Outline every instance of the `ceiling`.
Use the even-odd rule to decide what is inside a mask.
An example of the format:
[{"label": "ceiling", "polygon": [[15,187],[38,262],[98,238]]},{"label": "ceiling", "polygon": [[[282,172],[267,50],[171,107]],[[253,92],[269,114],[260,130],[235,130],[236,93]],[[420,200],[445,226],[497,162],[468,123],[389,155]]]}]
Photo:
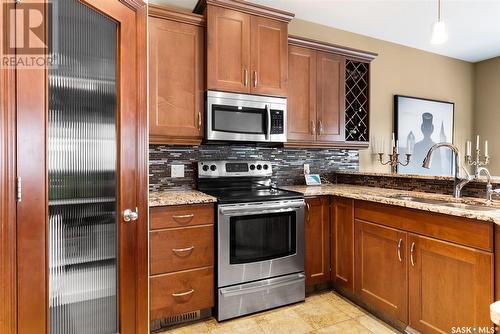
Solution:
[{"label": "ceiling", "polygon": [[[437,18],[437,0],[248,0],[253,2],[293,12],[297,18],[380,39],[416,48],[471,62],[476,62],[495,57],[500,56],[500,0],[442,0],[442,18],[447,27],[449,38],[445,44],[437,46],[430,43],[432,25]],[[193,0],[151,0],[149,2],[167,4],[192,9],[197,1]]]}]

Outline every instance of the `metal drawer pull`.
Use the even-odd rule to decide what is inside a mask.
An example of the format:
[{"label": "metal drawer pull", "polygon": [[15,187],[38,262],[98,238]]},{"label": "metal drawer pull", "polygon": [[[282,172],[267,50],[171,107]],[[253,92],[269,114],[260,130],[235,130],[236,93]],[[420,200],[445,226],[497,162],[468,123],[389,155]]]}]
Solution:
[{"label": "metal drawer pull", "polygon": [[311,124],[311,131],[314,136],[316,133],[316,128],[315,123],[312,119]]},{"label": "metal drawer pull", "polygon": [[245,67],[244,72],[244,86],[247,86],[248,84],[248,71]]},{"label": "metal drawer pull", "polygon": [[181,253],[188,252],[192,251],[195,247],[193,246],[189,246],[191,247],[183,248],[175,249],[175,248],[171,250],[175,253]]},{"label": "metal drawer pull", "polygon": [[202,125],[202,119],[201,112],[198,112],[198,129],[200,132]]},{"label": "metal drawer pull", "polygon": [[172,293],[172,296],[175,297],[181,297],[185,296],[190,295],[196,290],[192,289],[190,290],[185,292],[177,293]]},{"label": "metal drawer pull", "polygon": [[401,248],[403,240],[401,239],[399,239],[397,247],[397,252],[399,261],[402,262],[401,252]]},{"label": "metal drawer pull", "polygon": [[413,258],[414,254],[415,246],[415,242],[412,242],[410,250],[410,255],[411,265],[414,266],[415,266],[414,257]]},{"label": "metal drawer pull", "polygon": [[306,203],[307,211],[307,222],[310,222],[310,204],[308,203]]},{"label": "metal drawer pull", "polygon": [[192,219],[194,216],[194,214],[187,214],[183,215],[173,215],[172,217],[175,221],[179,222],[179,220],[190,219]]},{"label": "metal drawer pull", "polygon": [[257,71],[254,71],[253,74],[254,74],[254,78],[253,83],[254,87],[257,87],[258,82],[257,75]]}]

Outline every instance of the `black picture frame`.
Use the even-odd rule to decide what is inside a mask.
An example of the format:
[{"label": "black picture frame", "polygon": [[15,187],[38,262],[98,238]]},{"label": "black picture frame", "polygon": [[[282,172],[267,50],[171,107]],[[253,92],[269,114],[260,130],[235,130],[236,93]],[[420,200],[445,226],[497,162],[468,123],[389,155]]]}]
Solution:
[{"label": "black picture frame", "polygon": [[[442,106],[445,105],[449,106],[450,110],[449,121],[451,122],[450,133],[450,139],[446,142],[454,143],[454,139],[455,131],[454,127],[455,121],[455,103],[450,101],[446,101],[412,96],[395,94],[393,98],[394,114],[394,132],[396,137],[399,141],[401,135],[400,130],[400,121],[404,121],[401,115],[402,112],[399,107],[402,99],[408,99],[410,100],[435,103]],[[443,154],[449,155],[450,164],[449,169],[446,169],[446,173],[439,173],[433,173],[423,169],[416,169],[415,164],[421,163],[420,161],[420,156],[414,152],[411,159],[409,167],[399,166],[398,164],[397,171],[398,174],[413,174],[435,176],[453,176],[454,160],[451,151],[446,151],[442,150]],[[404,151],[400,150],[401,156],[405,158]],[[399,158],[402,162],[405,159]]]}]

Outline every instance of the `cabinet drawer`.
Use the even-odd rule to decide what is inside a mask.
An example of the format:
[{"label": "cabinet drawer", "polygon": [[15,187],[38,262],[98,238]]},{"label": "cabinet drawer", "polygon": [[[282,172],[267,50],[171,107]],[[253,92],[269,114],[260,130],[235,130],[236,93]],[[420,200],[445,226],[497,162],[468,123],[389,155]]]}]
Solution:
[{"label": "cabinet drawer", "polygon": [[199,226],[184,228],[163,230],[159,230],[150,232],[150,255],[151,275],[171,272],[199,267],[213,266],[213,255],[214,251],[213,240],[214,236],[213,225],[207,226]]},{"label": "cabinet drawer", "polygon": [[184,205],[174,206],[156,207],[150,209],[150,226],[151,230],[158,229],[183,227],[197,225],[213,224],[214,218],[213,204],[201,204],[199,205]]},{"label": "cabinet drawer", "polygon": [[410,232],[443,240],[492,252],[493,248],[493,227],[492,223],[481,222],[470,219],[425,211],[375,203],[364,201],[355,201],[355,218],[361,220],[380,224]]},{"label": "cabinet drawer", "polygon": [[199,269],[190,270],[157,276],[150,278],[150,308],[151,320],[157,320],[166,317],[196,310],[210,308],[213,306],[213,291],[214,287],[213,272],[213,267],[208,267]]}]

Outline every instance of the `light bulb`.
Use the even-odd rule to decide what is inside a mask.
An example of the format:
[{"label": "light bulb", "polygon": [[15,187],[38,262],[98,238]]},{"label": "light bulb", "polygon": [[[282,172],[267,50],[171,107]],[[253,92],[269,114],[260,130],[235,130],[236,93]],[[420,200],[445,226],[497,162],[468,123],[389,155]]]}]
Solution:
[{"label": "light bulb", "polygon": [[445,23],[442,21],[438,21],[434,23],[433,28],[431,40],[432,45],[433,44],[442,44],[446,42],[448,38],[448,35],[446,29]]}]

